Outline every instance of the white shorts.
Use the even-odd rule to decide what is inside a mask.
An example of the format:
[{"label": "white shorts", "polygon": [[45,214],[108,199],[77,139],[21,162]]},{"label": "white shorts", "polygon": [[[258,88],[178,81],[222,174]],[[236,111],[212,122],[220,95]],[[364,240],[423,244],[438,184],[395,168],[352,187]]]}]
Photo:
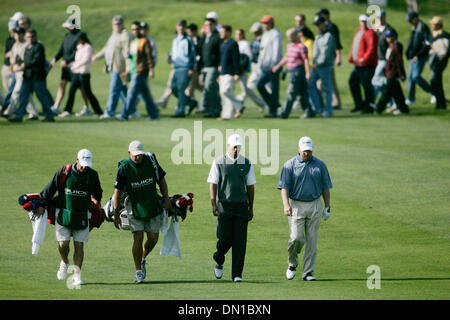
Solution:
[{"label": "white shorts", "polygon": [[[89,236],[89,222],[87,228],[78,230],[72,230],[66,227],[62,226],[57,222],[57,218],[60,210],[56,208],[55,217],[55,240],[59,242],[62,241],[70,241],[71,236],[73,236],[73,240],[77,242],[88,242]],[[90,211],[88,214],[88,219],[90,219],[91,215]]]},{"label": "white shorts", "polygon": [[156,216],[151,218],[143,219],[136,219],[133,215],[128,213],[128,218],[130,226],[131,232],[143,231],[146,232],[159,233],[163,223],[163,218],[164,218],[163,214],[159,214]]}]

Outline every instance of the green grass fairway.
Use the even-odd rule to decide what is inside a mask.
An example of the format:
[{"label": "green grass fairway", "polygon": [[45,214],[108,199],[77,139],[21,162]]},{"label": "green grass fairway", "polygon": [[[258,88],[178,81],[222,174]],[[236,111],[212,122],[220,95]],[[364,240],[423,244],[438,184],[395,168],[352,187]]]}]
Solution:
[{"label": "green grass fairway", "polygon": [[[450,299],[450,115],[448,111],[437,112],[429,102],[429,95],[417,88],[417,105],[411,108],[411,116],[397,117],[388,114],[363,116],[349,113],[353,107],[347,81],[352,68],[346,61],[359,14],[365,11],[364,6],[335,4],[328,1],[188,1],[151,0],[142,5],[142,1],[78,1],[82,12],[82,28],[86,30],[97,52],[109,37],[111,16],[121,13],[128,27],[133,20],[147,20],[160,50],[160,60],[150,86],[155,100],[163,93],[170,67],[165,62],[176,21],[181,18],[200,24],[207,11],[217,10],[221,22],[248,30],[252,23],[267,13],[272,13],[283,33],[292,26],[295,12],[305,12],[310,28],[317,8],[328,6],[342,33],[344,65],[336,70],[344,109],[336,112],[333,119],[299,120],[300,112],[296,109],[288,120],[264,120],[253,103],[248,102],[242,119],[229,122],[221,122],[196,115],[180,120],[170,119],[177,100],[171,99],[159,122],[150,122],[140,119],[124,123],[116,121],[103,122],[94,117],[57,119],[55,123],[25,122],[21,124],[10,124],[3,117],[0,121],[0,299],[225,299],[283,299]],[[65,282],[55,279],[60,259],[52,226],[48,225],[46,238],[37,257],[31,254],[32,229],[26,213],[16,202],[22,193],[40,192],[60,166],[74,162],[78,149],[87,148],[93,152],[93,167],[98,171],[104,192],[103,204],[112,195],[118,161],[127,157],[128,143],[135,139],[141,140],[148,151],[155,152],[161,165],[165,170],[170,193],[195,193],[194,212],[179,226],[183,258],[160,256],[162,238],[148,258],[147,281],[144,285],[133,285],[134,267],[131,251],[132,237],[128,231],[117,231],[112,223],[105,222],[100,229],[94,229],[86,246],[82,276],[85,283],[80,290],[69,290]],[[255,217],[249,225],[247,251],[242,284],[231,283],[231,251],[227,256],[222,281],[214,278],[212,254],[215,250],[217,219],[212,215],[207,182],[210,163],[175,165],[170,154],[178,142],[170,140],[174,131],[181,128],[190,131],[192,146],[202,138],[194,135],[194,120],[201,121],[203,131],[214,128],[225,134],[227,129],[260,130],[279,130],[278,171],[273,175],[261,175],[262,163],[255,164],[256,180]],[[314,155],[327,163],[334,187],[331,191],[332,218],[321,223],[315,274],[319,282],[304,282],[299,275],[291,282],[285,279],[289,230],[277,184],[282,164],[295,155],[298,138],[304,135],[311,135],[315,146]],[[0,41],[4,43],[8,18],[18,10],[30,15],[50,58],[55,54],[64,33],[60,26],[68,15],[64,12],[71,1],[5,1],[0,3]],[[104,109],[109,89],[109,77],[101,72],[102,62],[93,63],[92,78],[94,92]],[[400,40],[406,45],[411,27],[404,21],[405,9],[388,10],[388,20],[400,33]],[[381,290],[369,290],[366,285],[369,275],[366,271],[371,264],[381,268]],[[48,76],[48,88],[55,95],[60,74],[59,65]],[[448,70],[444,75],[445,91],[450,92],[450,74]],[[77,94],[74,112],[82,109],[81,96]],[[284,102],[287,81],[282,81],[280,96]],[[426,11],[423,19],[428,22],[437,11]],[[450,23],[448,9],[443,9],[446,26]],[[430,71],[427,66],[422,76],[429,80]],[[140,102],[139,111],[145,113],[144,105]],[[204,148],[210,143],[203,140]]]}]

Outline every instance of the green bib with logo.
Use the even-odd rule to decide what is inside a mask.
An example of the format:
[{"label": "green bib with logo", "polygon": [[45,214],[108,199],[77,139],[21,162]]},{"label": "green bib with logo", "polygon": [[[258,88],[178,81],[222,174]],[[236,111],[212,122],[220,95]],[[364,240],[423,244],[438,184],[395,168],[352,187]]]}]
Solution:
[{"label": "green bib with logo", "polygon": [[126,189],[131,201],[133,216],[138,219],[144,219],[157,216],[160,212],[159,203],[157,195],[156,182],[157,184],[156,177],[153,167],[145,156],[142,163],[143,164],[137,167],[133,164],[131,159],[127,159],[120,162],[125,171],[126,181]]},{"label": "green bib with logo", "polygon": [[59,224],[70,229],[85,229],[88,225],[88,212],[91,201],[89,186],[89,175],[86,173],[82,175],[78,175],[71,172],[67,178],[63,191],[65,204],[60,210],[57,220]]}]

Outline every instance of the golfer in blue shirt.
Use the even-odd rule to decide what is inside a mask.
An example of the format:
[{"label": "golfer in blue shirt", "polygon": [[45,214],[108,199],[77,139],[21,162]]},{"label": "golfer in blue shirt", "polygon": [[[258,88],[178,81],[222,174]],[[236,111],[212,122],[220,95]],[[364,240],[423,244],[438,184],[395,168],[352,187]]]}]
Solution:
[{"label": "golfer in blue shirt", "polygon": [[[286,272],[286,277],[289,281],[294,278],[298,264],[298,255],[305,244],[305,248],[302,279],[308,281],[316,280],[312,274],[315,265],[316,257],[318,234],[320,223],[321,213],[325,221],[330,217],[330,189],[332,185],[327,168],[324,162],[312,155],[313,147],[312,141],[310,137],[302,137],[299,141],[298,150],[299,154],[285,163],[282,170],[278,186],[281,192],[284,208],[284,214],[288,216],[290,229],[290,237],[288,245],[288,268]],[[324,200],[325,208],[322,213],[321,195]]]}]

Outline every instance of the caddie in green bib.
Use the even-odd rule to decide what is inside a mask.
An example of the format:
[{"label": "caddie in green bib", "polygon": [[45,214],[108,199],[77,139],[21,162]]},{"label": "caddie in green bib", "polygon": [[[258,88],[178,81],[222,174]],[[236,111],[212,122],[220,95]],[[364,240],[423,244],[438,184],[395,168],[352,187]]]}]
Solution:
[{"label": "caddie in green bib", "polygon": [[145,219],[157,216],[160,212],[160,208],[157,193],[157,187],[156,189],[157,180],[154,168],[146,156],[144,158],[142,164],[138,166],[132,163],[131,159],[122,160],[119,164],[123,166],[126,178],[126,189],[131,202],[133,216],[137,219]]},{"label": "caddie in green bib", "polygon": [[88,213],[90,202],[90,192],[88,180],[90,175],[86,172],[82,175],[71,172],[68,176],[63,191],[64,196],[62,197],[65,203],[59,206],[60,210],[57,219],[58,223],[61,225],[73,230],[88,228]]}]

